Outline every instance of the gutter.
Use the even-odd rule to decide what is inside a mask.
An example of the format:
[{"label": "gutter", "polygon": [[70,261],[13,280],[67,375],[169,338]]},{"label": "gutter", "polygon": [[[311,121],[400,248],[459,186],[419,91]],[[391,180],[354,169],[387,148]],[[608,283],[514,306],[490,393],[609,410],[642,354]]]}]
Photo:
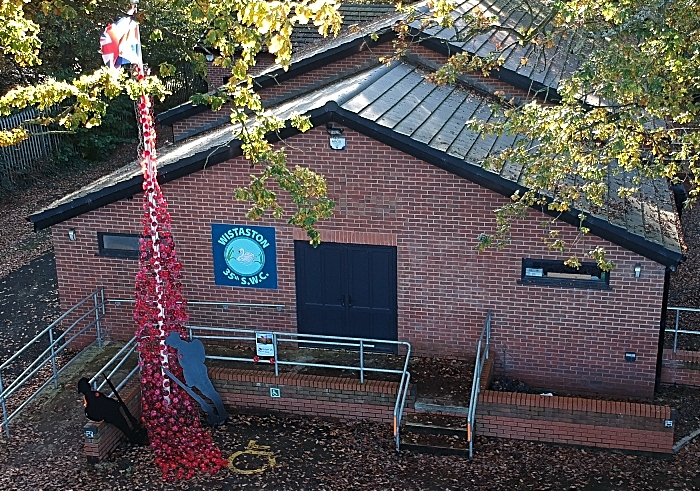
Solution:
[{"label": "gutter", "polygon": [[[268,73],[261,74],[253,80],[257,91],[280,84],[285,81],[307,72],[327,65],[363,51],[365,47],[372,48],[394,38],[393,30],[387,26],[375,42],[368,36],[363,36],[325,51],[293,63],[286,72],[282,67]],[[191,101],[156,115],[156,120],[163,125],[171,125],[178,121],[209,110],[209,105],[194,105]]]},{"label": "gutter", "polygon": [[[330,122],[342,124],[362,134],[445,170],[509,198],[517,191],[522,194],[527,188],[488,171],[479,166],[450,155],[368,120],[340,107],[336,101],[329,101],[325,105],[310,112],[309,116],[314,127]],[[29,217],[36,231],[40,230],[119,200],[141,193],[141,176],[137,175],[125,182],[106,188],[56,208]],[[591,233],[669,268],[675,268],[683,259],[682,253],[673,251],[593,216],[589,216],[586,221]],[[241,155],[240,140],[234,140],[228,147],[220,148],[213,152],[205,151],[159,168],[159,183],[165,183]],[[575,227],[580,225],[580,210],[573,209],[563,213],[532,207],[536,210],[563,221]],[[280,141],[300,133],[288,121],[284,129],[267,135],[269,142]],[[546,198],[549,203],[552,198]]]},{"label": "gutter", "polygon": [[[27,220],[33,223],[35,232],[42,230],[85,213],[102,207],[123,199],[132,197],[143,192],[143,176],[139,173],[129,179],[101,189],[49,210],[30,215]],[[213,150],[206,150],[158,168],[158,181],[161,185],[191,174],[203,169],[235,158],[242,155],[240,140],[236,139],[231,141],[230,145]],[[329,112],[334,106],[327,104],[320,108],[313,110],[309,114],[315,126],[324,124],[331,120]],[[288,120],[285,128],[267,135],[268,140],[272,142],[280,141],[300,133],[297,129],[292,127]]]}]

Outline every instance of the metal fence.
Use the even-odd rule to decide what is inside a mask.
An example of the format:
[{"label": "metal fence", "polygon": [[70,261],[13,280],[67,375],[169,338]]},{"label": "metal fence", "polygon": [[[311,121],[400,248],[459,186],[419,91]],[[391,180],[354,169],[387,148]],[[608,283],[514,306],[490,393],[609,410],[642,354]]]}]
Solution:
[{"label": "metal fence", "polygon": [[[284,332],[266,331],[272,335],[273,356],[271,361],[274,366],[275,376],[279,376],[280,367],[292,366],[310,367],[358,371],[360,382],[364,384],[366,372],[397,374],[401,376],[393,413],[393,429],[397,452],[399,448],[401,421],[410,383],[410,375],[408,368],[411,352],[411,346],[409,342],[374,339],[316,335]],[[303,361],[280,358],[279,345],[286,343],[296,345],[302,344],[309,347],[358,350],[357,364],[341,365]],[[198,326],[186,326],[191,339],[253,343],[259,330]],[[403,346],[406,351],[402,369],[395,369],[368,367],[365,362],[366,350],[375,348],[380,345]],[[91,384],[99,390],[107,383],[103,382],[98,386],[99,377],[108,373],[110,378],[123,366],[134,351],[136,339],[132,338],[91,380]],[[258,363],[255,357],[243,357],[207,355],[207,359],[241,362]],[[138,370],[138,365],[116,386],[117,391],[121,389]],[[225,305],[252,306],[258,307],[262,304],[238,304],[230,303]],[[264,306],[282,309],[282,305],[264,304]],[[199,302],[203,304],[224,305],[218,302]],[[107,300],[115,303],[128,302],[125,300]]]},{"label": "metal fence", "polygon": [[5,182],[16,183],[25,176],[39,171],[44,163],[53,159],[55,153],[58,149],[59,141],[58,135],[50,132],[46,126],[34,124],[25,125],[24,122],[41,117],[42,113],[35,108],[29,108],[15,114],[0,118],[0,130],[6,130],[17,128],[21,126],[28,130],[31,135],[28,139],[18,144],[7,147],[0,147],[0,179]]},{"label": "metal fence", "polygon": [[[113,382],[115,377],[125,364],[132,358],[137,362],[136,346],[137,348],[136,337],[134,337],[100,369],[95,374],[89,381],[94,390],[102,391],[108,383],[106,378]],[[132,377],[137,373],[139,368],[138,363],[136,363],[134,368],[129,371],[115,387],[117,391],[121,390]],[[98,382],[101,377],[105,379],[99,385]],[[108,397],[113,397],[115,393],[110,393]]]},{"label": "metal fence", "polygon": [[680,317],[681,312],[693,312],[697,313],[700,312],[700,309],[695,308],[668,306],[667,309],[670,310],[675,310],[675,321],[673,333],[674,333],[673,352],[676,353],[678,345],[678,335],[681,334],[700,335],[700,331],[688,330],[683,329],[679,329]]},{"label": "metal fence", "polygon": [[489,357],[489,350],[491,334],[491,317],[493,313],[489,310],[477,344],[477,350],[473,380],[471,392],[467,423],[467,437],[469,445],[469,459],[473,458],[474,424],[478,397],[480,390],[480,381],[483,368],[485,362]]},{"label": "metal fence", "polygon": [[[7,130],[22,127],[29,131],[31,136],[26,140],[18,144],[7,147],[0,147],[0,182],[17,184],[27,177],[42,171],[47,163],[53,161],[62,141],[65,145],[66,139],[46,126],[38,124],[27,124],[27,122],[55,112],[55,107],[44,111],[31,107],[11,115],[0,118],[0,130]],[[163,78],[164,85],[172,93],[163,103],[159,103],[157,110],[161,111],[185,102],[189,100],[194,93],[206,93],[208,89],[206,80],[201,76],[195,73],[189,65],[182,65],[173,76]],[[132,111],[111,113],[123,123],[113,125],[120,138],[126,138],[135,137],[133,122],[134,115]]]},{"label": "metal fence", "polygon": [[[3,420],[0,424],[0,431],[4,428],[8,439],[10,435],[9,423],[20,414],[23,409],[34,400],[45,387],[53,381],[54,388],[58,388],[58,376],[89,347],[95,344],[102,346],[101,322],[105,315],[104,290],[100,288],[86,297],[68,310],[55,321],[37,335],[20,350],[0,365],[0,405],[2,409]],[[47,347],[32,361],[24,368],[22,372],[4,387],[3,380],[8,381],[3,376],[3,371],[21,361],[23,357],[37,343],[47,343]],[[67,349],[80,336],[92,335],[94,333],[95,339],[89,345],[72,358],[60,368],[57,357]],[[33,377],[42,369],[50,365],[52,375],[37,389],[27,396],[22,390]],[[61,327],[64,320],[74,315],[78,316],[65,330]],[[8,409],[8,401],[11,397],[15,407]]]},{"label": "metal fence", "polygon": [[175,106],[189,101],[192,95],[199,93],[206,93],[208,90],[208,85],[206,80],[198,74],[194,73],[193,69],[189,65],[178,67],[175,74],[162,79],[166,88],[171,94],[164,102],[157,104],[157,111],[162,111]]}]

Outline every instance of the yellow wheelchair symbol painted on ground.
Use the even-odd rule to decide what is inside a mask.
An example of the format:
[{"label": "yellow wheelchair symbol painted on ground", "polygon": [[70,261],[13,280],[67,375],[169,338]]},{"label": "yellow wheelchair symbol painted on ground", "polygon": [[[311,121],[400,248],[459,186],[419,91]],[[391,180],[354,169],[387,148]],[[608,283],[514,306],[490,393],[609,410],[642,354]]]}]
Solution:
[{"label": "yellow wheelchair symbol painted on ground", "polygon": [[[250,440],[247,446],[246,450],[233,453],[228,460],[228,466],[231,471],[235,473],[247,475],[261,473],[270,468],[274,467],[276,464],[276,460],[274,456],[274,452],[268,451],[270,447],[268,446],[261,446],[257,445],[255,440]],[[239,469],[234,464],[235,459],[244,454],[247,454],[263,456],[267,456],[268,463],[259,468],[253,469]]]}]

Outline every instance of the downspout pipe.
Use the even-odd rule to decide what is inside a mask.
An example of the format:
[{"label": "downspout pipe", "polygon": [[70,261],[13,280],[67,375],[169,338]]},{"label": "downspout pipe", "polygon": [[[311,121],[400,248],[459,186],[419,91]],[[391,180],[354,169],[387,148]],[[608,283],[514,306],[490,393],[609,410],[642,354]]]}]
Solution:
[{"label": "downspout pipe", "polygon": [[661,313],[658,346],[656,368],[655,384],[654,391],[657,392],[660,388],[663,364],[663,357],[667,315],[668,299],[670,287],[670,275],[672,271],[676,271],[674,267],[666,267],[665,271]]}]

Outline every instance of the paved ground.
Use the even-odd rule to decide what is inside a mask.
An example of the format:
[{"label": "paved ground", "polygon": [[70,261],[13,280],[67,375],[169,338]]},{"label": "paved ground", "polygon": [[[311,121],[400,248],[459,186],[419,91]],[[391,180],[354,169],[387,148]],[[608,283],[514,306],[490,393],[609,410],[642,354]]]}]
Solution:
[{"label": "paved ground", "polygon": [[[60,309],[57,290],[57,282],[54,257],[52,252],[47,252],[28,264],[0,279],[0,361],[6,360],[33,339],[36,334],[45,328],[60,315]],[[35,358],[48,345],[47,338],[32,346],[26,357],[2,372],[4,383],[9,382],[6,377],[15,378],[26,365],[25,360]]]}]

